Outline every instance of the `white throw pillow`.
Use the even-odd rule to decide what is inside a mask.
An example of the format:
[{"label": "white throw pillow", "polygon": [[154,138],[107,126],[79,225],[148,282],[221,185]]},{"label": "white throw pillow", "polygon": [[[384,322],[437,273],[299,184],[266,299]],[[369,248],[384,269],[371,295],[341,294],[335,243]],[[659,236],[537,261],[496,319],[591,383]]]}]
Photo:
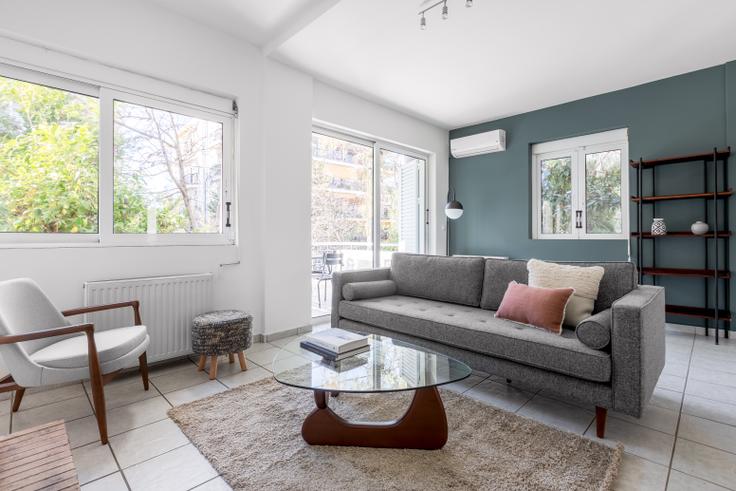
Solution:
[{"label": "white throw pillow", "polygon": [[598,266],[584,267],[551,263],[534,259],[530,259],[527,264],[529,276],[528,282],[529,286],[547,288],[573,288],[575,291],[568,304],[566,310],[564,324],[573,327],[592,315],[595,301],[598,296],[600,282],[605,271],[603,267]]}]

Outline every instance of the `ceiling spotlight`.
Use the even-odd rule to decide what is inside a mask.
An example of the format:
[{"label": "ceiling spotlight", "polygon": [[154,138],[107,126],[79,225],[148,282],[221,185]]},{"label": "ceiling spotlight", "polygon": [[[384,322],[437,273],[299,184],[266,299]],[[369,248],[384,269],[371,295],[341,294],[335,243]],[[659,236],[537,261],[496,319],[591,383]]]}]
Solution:
[{"label": "ceiling spotlight", "polygon": [[465,5],[466,8],[469,8],[473,6],[473,0],[466,0]]},{"label": "ceiling spotlight", "polygon": [[426,19],[424,15],[423,13],[420,19],[420,29],[422,30],[426,30],[427,25],[426,23]]},{"label": "ceiling spotlight", "polygon": [[447,19],[449,15],[448,7],[446,1],[443,5],[442,12],[442,17],[443,19]]}]

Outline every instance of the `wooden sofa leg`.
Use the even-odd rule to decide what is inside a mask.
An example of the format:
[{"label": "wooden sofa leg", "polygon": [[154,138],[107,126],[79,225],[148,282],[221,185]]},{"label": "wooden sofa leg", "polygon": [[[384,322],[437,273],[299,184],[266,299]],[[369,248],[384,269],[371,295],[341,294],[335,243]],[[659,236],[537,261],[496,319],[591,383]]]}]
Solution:
[{"label": "wooden sofa leg", "polygon": [[607,409],[602,407],[596,406],[595,410],[596,428],[596,433],[597,437],[601,439],[605,437],[605,430],[607,413]]},{"label": "wooden sofa leg", "polygon": [[23,396],[25,392],[25,388],[18,388],[20,389],[16,389],[12,407],[12,412],[17,412],[19,409]]},{"label": "wooden sofa leg", "polygon": [[144,351],[139,357],[139,367],[142,380],[145,392],[149,390],[149,377],[147,361],[147,355]]}]

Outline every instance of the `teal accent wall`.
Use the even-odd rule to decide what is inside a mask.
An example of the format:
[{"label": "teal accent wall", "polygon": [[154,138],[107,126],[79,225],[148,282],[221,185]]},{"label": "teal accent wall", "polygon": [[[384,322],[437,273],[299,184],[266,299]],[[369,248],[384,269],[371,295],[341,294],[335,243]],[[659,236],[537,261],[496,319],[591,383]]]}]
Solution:
[{"label": "teal accent wall", "polygon": [[[453,130],[450,139],[495,129],[504,129],[507,134],[507,150],[502,152],[461,159],[450,158],[450,182],[465,210],[464,216],[450,224],[450,249],[453,254],[505,255],[514,258],[536,258],[554,260],[627,260],[628,240],[531,240],[531,144],[621,128],[629,129],[629,155],[631,159],[660,157],[703,151],[736,143],[736,61],[726,64],[519,115]],[[704,239],[668,238],[644,242],[657,247],[657,266],[704,268]],[[704,181],[702,164],[679,164],[658,170],[654,182],[657,194],[702,192]],[[704,217],[703,202],[679,201],[656,204],[655,214],[664,218],[670,230],[687,230],[692,222]],[[658,284],[666,286],[667,303],[700,306],[704,300],[705,281],[700,279],[660,278]],[[736,189],[736,156],[732,156],[729,164],[730,186]],[[728,200],[732,230],[736,224],[735,197]],[[635,194],[635,176],[633,168],[630,172],[630,193]],[[646,213],[643,229],[650,228],[652,213]],[[631,229],[636,227],[635,207],[631,205]],[[702,322],[673,317],[671,321],[700,324]],[[731,240],[730,253],[734,259],[736,237]],[[647,178],[644,192],[649,192],[653,183]],[[736,308],[732,287],[730,304]],[[634,246],[631,253],[634,260],[636,251]]]}]

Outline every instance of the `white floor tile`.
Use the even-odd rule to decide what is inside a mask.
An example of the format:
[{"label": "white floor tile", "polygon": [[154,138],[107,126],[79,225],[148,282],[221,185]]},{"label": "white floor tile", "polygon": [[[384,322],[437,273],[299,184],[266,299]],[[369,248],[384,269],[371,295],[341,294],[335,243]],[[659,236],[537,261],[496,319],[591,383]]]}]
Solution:
[{"label": "white floor tile", "polygon": [[680,376],[670,375],[662,372],[658,381],[657,386],[659,388],[681,392],[683,392],[685,385],[686,377]]},{"label": "white floor tile", "polygon": [[110,445],[121,468],[126,468],[157,456],[174,449],[188,444],[189,440],[172,420],[166,419],[143,427],[132,430],[110,438]]},{"label": "white floor tile", "polygon": [[722,491],[728,489],[689,475],[673,469],[670,474],[667,489],[667,491]]},{"label": "white floor tile", "polygon": [[619,413],[613,411],[609,411],[609,416],[620,419],[666,433],[671,435],[675,435],[678,419],[679,411],[674,411],[650,404],[643,410],[640,418],[636,418],[631,416]]},{"label": "white floor tile", "polygon": [[299,339],[302,335],[293,335],[287,337],[275,340],[269,341],[269,344],[271,344],[275,346],[280,348]]},{"label": "white floor tile", "polygon": [[[145,391],[140,377],[131,377],[126,379],[117,380],[110,384],[104,386],[104,391],[107,410],[151,398],[156,397],[160,395],[153,387],[149,387],[149,391]],[[85,388],[89,396],[92,401],[92,391],[89,382],[85,382]]]},{"label": "white floor tile", "polygon": [[128,489],[120,472],[115,473],[82,486],[82,491],[127,491]]},{"label": "white floor tile", "polygon": [[50,422],[56,420],[62,420],[69,421],[87,416],[93,414],[92,408],[86,396],[83,396],[25,410],[21,405],[21,410],[13,414],[12,421],[12,430],[17,431],[41,424]]},{"label": "white floor tile", "polygon": [[689,394],[685,394],[682,413],[692,415],[718,422],[736,426],[736,405],[721,402],[703,398]]},{"label": "white floor tile", "polygon": [[202,455],[190,444],[124,470],[124,473],[132,491],[146,491],[150,490],[165,491],[178,491],[190,489],[217,477],[217,473]]},{"label": "white floor tile", "polygon": [[[706,369],[694,366],[690,368],[689,376],[689,380],[698,380],[731,387],[736,387],[736,378],[735,374],[726,371],[710,369]],[[733,363],[736,365],[736,355],[734,355]]]},{"label": "white floor tile", "polygon": [[71,450],[79,480],[82,485],[99,478],[118,471],[118,467],[108,445],[102,445],[98,442]]},{"label": "white floor tile", "polygon": [[272,373],[262,367],[254,365],[244,372],[238,372],[234,374],[223,377],[218,376],[218,380],[225,385],[230,388],[249,383],[266,378],[272,377]]},{"label": "white floor tile", "polygon": [[726,372],[736,374],[736,363],[733,362],[734,356],[730,355],[724,358],[698,353],[694,353],[691,364],[691,368],[697,368],[707,370],[717,370]]},{"label": "white floor tile", "polygon": [[166,399],[173,405],[175,406],[183,404],[212,395],[227,390],[227,387],[225,386],[217,380],[208,381],[207,382],[189,387],[165,394]]},{"label": "white floor tile", "polygon": [[681,392],[673,391],[667,389],[655,388],[649,402],[649,404],[653,405],[674,411],[679,411],[681,406],[683,395]]},{"label": "white floor tile", "polygon": [[685,378],[688,374],[688,363],[667,362],[663,369],[662,374],[671,375],[678,377]]},{"label": "white floor tile", "polygon": [[532,398],[533,394],[522,391],[506,384],[500,384],[487,379],[474,387],[465,392],[467,396],[490,405],[514,412],[521,408],[524,404]]},{"label": "white floor tile", "polygon": [[556,400],[536,395],[522,407],[517,412],[517,414],[533,419],[549,426],[551,426],[574,433],[583,434],[594,419],[594,412]]},{"label": "white floor tile", "polygon": [[20,410],[24,410],[66,400],[85,396],[85,392],[81,382],[72,384],[60,386],[47,390],[39,390],[35,388],[26,390],[21,402]]},{"label": "white floor tile", "polygon": [[245,351],[246,355],[269,349],[274,347],[274,345],[267,343],[262,342],[260,343],[254,343],[246,350]]},{"label": "white floor tile", "polygon": [[282,358],[281,357],[273,363],[273,366],[269,364],[262,365],[266,370],[275,371],[277,370],[282,371],[306,365],[312,365],[313,360],[297,355],[288,357]]},{"label": "white floor tile", "polygon": [[694,442],[678,438],[671,468],[725,487],[732,487],[736,481],[736,455]]},{"label": "white floor tile", "polygon": [[0,436],[6,435],[10,433],[10,415],[8,414],[3,414],[5,415],[0,415]]},{"label": "white floor tile", "polygon": [[253,353],[248,356],[249,360],[269,370],[276,354],[280,351],[280,348],[275,347],[271,347],[257,352]]},{"label": "white floor tile", "polygon": [[209,481],[201,485],[196,487],[193,491],[231,491],[232,489],[221,476],[217,478]]},{"label": "white floor tile", "polygon": [[682,438],[700,443],[736,454],[736,427],[712,421],[687,414],[682,414],[677,438]]},{"label": "white floor tile", "polygon": [[733,405],[736,405],[736,387],[730,387],[697,380],[690,380],[687,385],[686,394],[694,395],[700,397],[726,403]]},{"label": "white floor tile", "polygon": [[652,462],[630,454],[624,453],[621,467],[613,487],[617,491],[664,491],[667,479],[668,468],[664,466]]},{"label": "white floor tile", "polygon": [[619,442],[623,443],[626,452],[665,466],[669,464],[674,438],[673,436],[619,419],[609,417],[606,426],[605,439],[597,439],[595,425],[591,425],[585,435],[595,440],[613,447]]},{"label": "white floor tile", "polygon": [[209,375],[205,372],[197,371],[197,366],[192,364],[190,368],[189,367],[155,377],[151,377],[150,380],[161,393],[166,393],[182,389],[209,381]]},{"label": "white floor tile", "polygon": [[458,393],[462,393],[475,386],[482,382],[485,378],[480,376],[471,374],[470,376],[460,381],[440,386],[442,389],[446,389]]}]

